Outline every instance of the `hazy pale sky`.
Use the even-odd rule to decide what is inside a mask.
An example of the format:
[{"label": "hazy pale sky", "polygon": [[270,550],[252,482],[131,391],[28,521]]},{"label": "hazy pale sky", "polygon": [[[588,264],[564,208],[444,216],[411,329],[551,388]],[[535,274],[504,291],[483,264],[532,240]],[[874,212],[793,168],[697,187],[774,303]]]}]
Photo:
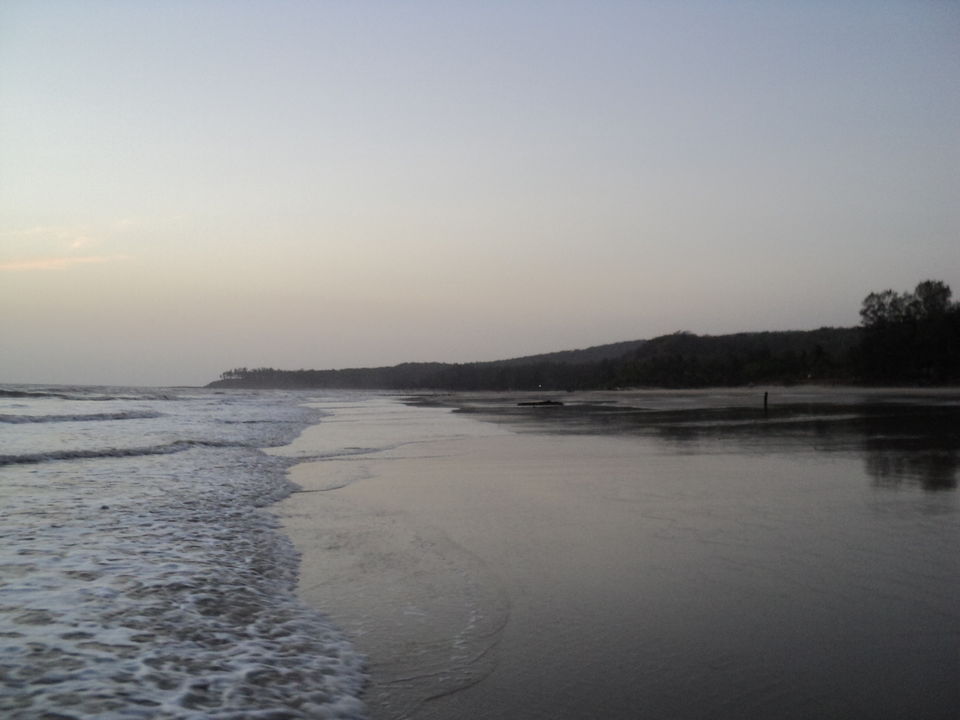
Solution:
[{"label": "hazy pale sky", "polygon": [[5,0],[0,6],[0,382],[203,384],[231,367],[322,368],[493,359],[655,336],[681,329],[701,334],[856,325],[861,299],[872,289],[908,290],[927,277],[946,281],[960,295],[960,4],[954,0],[616,1],[423,1]]}]

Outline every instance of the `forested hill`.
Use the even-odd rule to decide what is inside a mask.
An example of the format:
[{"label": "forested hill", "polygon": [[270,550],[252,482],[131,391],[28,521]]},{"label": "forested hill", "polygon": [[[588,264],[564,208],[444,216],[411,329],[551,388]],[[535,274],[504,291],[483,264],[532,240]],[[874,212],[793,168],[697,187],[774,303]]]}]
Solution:
[{"label": "forested hill", "polygon": [[824,328],[808,331],[760,332],[713,336],[700,336],[684,332],[653,338],[497,361],[459,364],[437,363],[407,363],[390,367],[323,370],[234,369],[226,372],[210,387],[233,388],[296,388],[486,390],[574,390],[628,387],[686,387],[731,386],[755,383],[834,382],[870,383],[949,384],[960,382],[960,304],[951,301],[952,291],[943,281],[928,280],[918,284],[913,292],[898,293],[891,290],[870,293],[863,301],[860,313],[863,323],[857,328]]},{"label": "forested hill", "polygon": [[692,387],[711,385],[736,385],[751,382],[788,382],[848,379],[847,360],[860,339],[860,329],[826,328],[813,331],[768,332],[715,336],[699,336],[688,333],[678,333],[649,340],[640,340],[496,361],[457,364],[441,363],[406,363],[389,367],[330,370],[279,370],[271,368],[239,368],[226,372],[209,387],[230,388],[275,388],[501,390],[569,390],[643,386]]},{"label": "forested hill", "polygon": [[600,361],[617,359],[637,350],[648,341],[645,340],[634,340],[589,347],[585,349],[567,350],[482,363],[477,363],[485,365],[508,366],[526,365],[546,362],[551,363],[566,363],[578,365],[583,365]]}]

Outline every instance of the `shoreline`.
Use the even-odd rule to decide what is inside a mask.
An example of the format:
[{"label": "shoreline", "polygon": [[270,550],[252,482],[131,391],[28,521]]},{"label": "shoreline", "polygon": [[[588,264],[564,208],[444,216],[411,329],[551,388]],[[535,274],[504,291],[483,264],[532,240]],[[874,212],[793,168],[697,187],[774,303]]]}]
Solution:
[{"label": "shoreline", "polygon": [[[575,406],[588,406],[592,404],[605,404],[637,408],[640,402],[668,398],[704,398],[719,397],[736,405],[754,403],[766,393],[773,397],[785,398],[795,402],[801,400],[818,403],[878,401],[888,398],[914,397],[918,399],[949,398],[960,401],[960,385],[938,386],[862,386],[846,384],[757,384],[748,386],[725,386],[698,388],[628,388],[608,390],[561,391],[557,390],[503,391],[433,391],[396,392],[403,402],[412,406],[458,408],[489,405],[513,405],[526,401],[554,400]],[[717,402],[709,402],[704,407],[715,406]]]},{"label": "shoreline", "polygon": [[[552,625],[583,622],[595,598],[581,587],[580,578],[598,572],[595,588],[610,569],[591,567],[612,539],[604,532],[590,548],[583,548],[582,528],[597,530],[611,521],[607,508],[588,510],[588,496],[571,505],[566,496],[586,468],[625,451],[628,465],[639,457],[624,440],[585,437],[573,443],[560,437],[530,437],[511,433],[491,437],[439,440],[378,453],[376,457],[347,461],[349,474],[363,472],[363,479],[330,491],[296,494],[278,504],[284,530],[302,553],[299,595],[305,602],[326,611],[368,659],[371,681],[364,698],[374,720],[407,717],[430,720],[454,717],[508,717],[519,709],[524,717],[552,717],[559,708],[543,699],[557,680],[544,670],[543,657],[564,658],[564,636],[549,633]],[[307,490],[325,486],[333,460],[295,466],[292,479]],[[532,684],[542,689],[523,704],[515,693]],[[571,681],[580,672],[567,659],[559,665]],[[561,494],[554,486],[561,465],[568,467]],[[629,532],[629,515],[617,522],[617,532]],[[568,697],[563,703],[583,706],[591,693],[584,693],[580,701]],[[519,527],[529,542],[517,548],[515,531]],[[557,463],[544,472],[544,457],[555,457]],[[624,685],[623,679],[609,677],[610,687]],[[600,657],[605,650],[598,645],[588,651]],[[632,613],[621,607],[620,622]],[[517,485],[517,473],[524,473],[522,487]],[[612,615],[602,625],[618,622]]]}]

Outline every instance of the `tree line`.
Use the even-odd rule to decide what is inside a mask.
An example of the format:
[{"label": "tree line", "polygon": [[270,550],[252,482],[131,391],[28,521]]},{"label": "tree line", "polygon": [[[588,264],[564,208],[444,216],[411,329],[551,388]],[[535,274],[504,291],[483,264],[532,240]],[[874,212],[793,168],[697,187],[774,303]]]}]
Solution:
[{"label": "tree line", "polygon": [[502,361],[466,363],[406,363],[389,367],[330,370],[280,370],[272,368],[236,368],[223,373],[212,387],[437,390],[576,390],[651,387],[687,388],[772,383],[831,382],[882,384],[950,384],[960,381],[960,304],[951,301],[952,291],[942,281],[926,280],[911,292],[873,291],[863,301],[859,328],[822,328],[810,331],[759,332],[703,337],[685,331],[646,340]]},{"label": "tree line", "polygon": [[913,292],[897,293],[892,290],[869,294],[864,300],[860,311],[863,336],[854,359],[859,375],[866,381],[938,384],[960,381],[960,303],[951,301],[952,291],[943,281],[928,280],[918,284]]}]

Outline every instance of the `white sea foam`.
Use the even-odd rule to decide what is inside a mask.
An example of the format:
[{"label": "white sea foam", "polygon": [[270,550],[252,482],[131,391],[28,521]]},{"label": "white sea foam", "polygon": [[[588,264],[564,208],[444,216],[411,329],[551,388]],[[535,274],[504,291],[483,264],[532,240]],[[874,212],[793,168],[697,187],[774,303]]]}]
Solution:
[{"label": "white sea foam", "polygon": [[68,419],[4,424],[4,447],[16,447],[15,460],[0,469],[0,492],[5,514],[0,536],[0,714],[13,720],[52,716],[67,718],[357,718],[365,714],[358,696],[365,680],[362,659],[327,619],[294,598],[298,556],[264,507],[291,491],[284,472],[292,461],[264,454],[257,448],[289,442],[317,413],[299,406],[305,398],[284,394],[141,393],[129,390],[97,393],[98,412],[77,412],[82,390],[36,392],[6,388],[0,414]]},{"label": "white sea foam", "polygon": [[161,413],[154,411],[134,411],[128,412],[100,413],[69,415],[32,415],[0,414],[0,423],[18,424],[23,423],[73,422],[137,419],[143,419],[159,417]]}]

